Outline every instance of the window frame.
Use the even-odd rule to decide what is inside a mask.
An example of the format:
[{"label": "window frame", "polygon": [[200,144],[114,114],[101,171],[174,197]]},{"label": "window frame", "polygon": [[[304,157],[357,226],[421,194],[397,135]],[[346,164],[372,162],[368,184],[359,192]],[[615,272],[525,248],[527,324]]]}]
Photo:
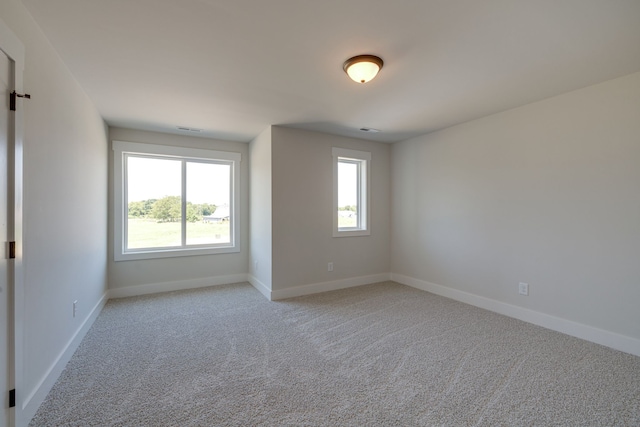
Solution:
[{"label": "window frame", "polygon": [[[241,153],[231,152],[142,143],[138,143],[114,140],[112,144],[113,154],[113,201],[114,223],[114,260],[119,261],[151,259],[240,252],[240,171]],[[181,181],[181,192],[183,216],[181,224],[182,234],[182,242],[180,247],[144,248],[126,249],[126,243],[127,221],[128,217],[127,188],[127,174],[126,161],[129,156],[163,159],[179,160],[183,162]],[[186,218],[184,214],[186,207],[185,201],[186,183],[184,176],[186,167],[184,162],[230,164],[230,199],[229,203],[230,215],[230,243],[222,244],[186,245],[185,236]]]},{"label": "window frame", "polygon": [[[333,166],[333,237],[344,237],[367,236],[371,234],[370,196],[370,186],[371,153],[369,152],[334,147],[332,148]],[[358,164],[358,210],[357,214],[358,218],[358,225],[355,227],[339,227],[339,220],[338,207],[339,201],[338,196],[339,182],[338,167],[340,162]]]}]

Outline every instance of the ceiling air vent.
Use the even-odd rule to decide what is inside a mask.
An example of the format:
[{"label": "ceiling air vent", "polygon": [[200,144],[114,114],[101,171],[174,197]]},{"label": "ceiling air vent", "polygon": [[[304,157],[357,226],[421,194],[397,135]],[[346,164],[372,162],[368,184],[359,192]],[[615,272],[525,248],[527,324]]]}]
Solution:
[{"label": "ceiling air vent", "polygon": [[188,132],[193,132],[198,133],[202,132],[202,129],[186,127],[182,126],[177,126],[177,129],[181,131]]},{"label": "ceiling air vent", "polygon": [[381,132],[378,129],[370,128],[363,127],[363,128],[358,129],[363,132],[374,133],[376,133]]}]

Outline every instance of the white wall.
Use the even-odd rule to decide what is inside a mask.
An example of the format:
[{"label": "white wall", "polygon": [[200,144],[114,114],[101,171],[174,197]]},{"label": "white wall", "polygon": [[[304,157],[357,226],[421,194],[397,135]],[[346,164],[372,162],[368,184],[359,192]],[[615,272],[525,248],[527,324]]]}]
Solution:
[{"label": "white wall", "polygon": [[[21,3],[16,0],[3,0],[0,4],[0,15],[25,46],[24,90],[32,95],[31,100],[21,102],[24,110],[24,281],[23,368],[22,383],[18,385],[18,404],[26,405],[25,415],[32,416],[71,353],[82,334],[82,326],[106,293],[107,165],[107,129],[97,110],[74,79]],[[78,311],[76,317],[71,316],[73,300],[78,300]]]},{"label": "white wall", "polygon": [[[390,206],[389,200],[390,164],[390,145],[314,132],[275,126],[272,129],[273,253],[273,289],[277,290],[319,284],[318,289],[330,290],[332,285],[328,283],[353,278],[389,274],[389,228]],[[371,152],[371,236],[333,237],[333,166],[332,147],[338,147]],[[334,262],[334,272],[327,272],[327,262]],[[284,297],[291,294],[280,292]],[[377,276],[373,281],[379,280],[382,276]]]},{"label": "white wall", "polygon": [[[392,271],[404,276],[547,314],[636,339],[640,338],[640,104],[640,72],[396,144],[392,151]],[[521,281],[530,283],[530,297],[518,296],[517,285]]]},{"label": "white wall", "polygon": [[[640,190],[640,73],[610,81],[390,146],[276,126],[251,144],[252,168],[266,172],[252,177],[252,256],[260,261],[255,275],[276,291],[392,272],[640,339],[640,262]],[[110,139],[242,152],[241,253],[156,260],[113,262],[112,221],[107,221],[110,153],[106,125],[19,0],[2,0],[0,16],[26,46],[24,86],[33,99],[22,102],[25,114],[24,189],[24,370],[18,392],[18,405],[25,405],[25,415],[33,415],[104,300],[108,274],[112,290],[173,281],[195,283],[217,277],[243,276],[249,269],[249,181],[247,144],[111,128]],[[372,235],[367,237],[333,238],[331,231],[331,146],[372,151]],[[517,296],[518,281],[530,283],[530,297]],[[79,300],[77,317],[72,317],[72,301]],[[333,260],[336,270],[327,272],[326,263]],[[392,175],[389,166],[389,150],[392,154]]]},{"label": "white wall", "polygon": [[249,270],[252,284],[269,298],[272,287],[272,161],[271,157],[272,147],[272,130],[271,125],[251,142],[249,150],[250,154],[250,242],[251,250]]},{"label": "white wall", "polygon": [[108,263],[110,296],[118,297],[185,288],[189,288],[241,281],[246,281],[249,247],[248,227],[249,209],[249,187],[248,144],[187,136],[133,130],[111,127],[109,134],[109,140],[210,149],[241,153],[242,157],[240,165],[240,252],[236,253],[142,260],[121,261],[115,262],[113,254],[113,220],[112,193],[113,189],[112,168],[112,152],[109,157],[109,214]]}]

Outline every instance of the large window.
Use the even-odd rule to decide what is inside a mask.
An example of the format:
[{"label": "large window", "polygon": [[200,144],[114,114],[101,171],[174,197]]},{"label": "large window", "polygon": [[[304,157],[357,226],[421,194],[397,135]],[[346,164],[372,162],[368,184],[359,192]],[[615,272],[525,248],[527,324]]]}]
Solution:
[{"label": "large window", "polygon": [[240,154],[236,153],[114,141],[114,186],[115,232],[114,255],[116,261],[122,260],[156,258],[219,253],[238,252],[239,201],[238,187]]},{"label": "large window", "polygon": [[369,165],[371,158],[371,153],[334,147],[332,151],[334,167],[334,237],[370,235],[369,202],[368,192],[369,186]]}]

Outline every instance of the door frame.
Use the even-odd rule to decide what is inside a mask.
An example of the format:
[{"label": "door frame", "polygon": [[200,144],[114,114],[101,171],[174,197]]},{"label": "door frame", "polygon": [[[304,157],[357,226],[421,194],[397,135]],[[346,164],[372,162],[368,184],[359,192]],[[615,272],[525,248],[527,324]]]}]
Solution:
[{"label": "door frame", "polygon": [[[24,419],[23,360],[24,296],[23,243],[23,131],[24,127],[23,118],[23,103],[19,101],[16,111],[10,113],[8,123],[9,127],[8,148],[8,194],[8,240],[16,242],[15,258],[8,263],[9,275],[8,279],[9,317],[9,338],[13,348],[8,348],[10,364],[8,374],[10,382],[16,390],[15,408],[10,413],[10,427],[26,425],[29,420]],[[13,90],[19,93],[23,93],[23,78],[25,59],[25,49],[23,44],[4,21],[0,18],[0,48],[12,62],[12,71],[9,84],[13,83]]]}]

